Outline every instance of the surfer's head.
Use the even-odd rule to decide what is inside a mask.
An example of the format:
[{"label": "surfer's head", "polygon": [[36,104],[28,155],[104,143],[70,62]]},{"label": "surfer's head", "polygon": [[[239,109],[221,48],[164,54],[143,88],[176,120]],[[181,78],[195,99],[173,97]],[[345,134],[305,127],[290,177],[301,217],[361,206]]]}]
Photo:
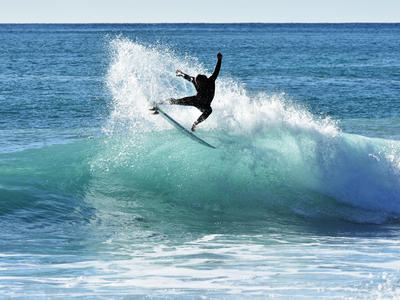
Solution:
[{"label": "surfer's head", "polygon": [[200,74],[195,77],[195,81],[197,85],[201,85],[207,81],[207,76]]}]

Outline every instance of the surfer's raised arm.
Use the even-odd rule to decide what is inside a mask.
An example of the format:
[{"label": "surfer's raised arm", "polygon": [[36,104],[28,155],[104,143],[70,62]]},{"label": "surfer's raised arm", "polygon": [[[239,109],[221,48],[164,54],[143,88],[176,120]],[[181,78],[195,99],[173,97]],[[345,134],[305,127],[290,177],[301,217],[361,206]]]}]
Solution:
[{"label": "surfer's raised arm", "polygon": [[176,70],[176,76],[181,77],[182,77],[187,80],[191,82],[192,82],[194,81],[194,77],[188,75],[179,70]]},{"label": "surfer's raised arm", "polygon": [[[179,70],[176,70],[176,76],[181,77],[193,83],[196,89],[197,93],[195,96],[191,96],[177,99],[175,98],[171,98],[161,101],[154,103],[154,107],[150,109],[154,114],[158,114],[159,111],[162,112],[157,105],[167,104],[167,103],[176,105],[193,106],[200,110],[202,114],[193,124],[191,130],[195,131],[196,126],[208,118],[212,112],[211,103],[214,98],[215,94],[215,81],[219,74],[221,66],[222,60],[222,55],[219,51],[217,55],[218,60],[213,73],[209,78],[203,74],[199,74],[194,77],[188,75]],[[178,126],[182,127],[181,125]]]},{"label": "surfer's raised arm", "polygon": [[215,69],[213,73],[210,77],[210,79],[214,80],[215,81],[219,74],[219,72],[221,67],[222,59],[222,55],[219,51],[217,55],[218,60],[217,65],[216,63]]}]

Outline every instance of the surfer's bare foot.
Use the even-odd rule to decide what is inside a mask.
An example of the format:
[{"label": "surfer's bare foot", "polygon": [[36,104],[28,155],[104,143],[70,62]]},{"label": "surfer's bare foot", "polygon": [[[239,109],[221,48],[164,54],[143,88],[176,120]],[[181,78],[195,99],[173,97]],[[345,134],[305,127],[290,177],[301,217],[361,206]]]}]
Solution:
[{"label": "surfer's bare foot", "polygon": [[194,123],[191,129],[192,132],[196,131],[195,130],[196,125]]}]

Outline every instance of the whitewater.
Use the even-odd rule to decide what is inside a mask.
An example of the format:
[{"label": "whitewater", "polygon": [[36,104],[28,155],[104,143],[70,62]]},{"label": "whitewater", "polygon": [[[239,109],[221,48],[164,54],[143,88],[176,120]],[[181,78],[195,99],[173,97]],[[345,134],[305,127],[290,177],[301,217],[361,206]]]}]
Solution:
[{"label": "whitewater", "polygon": [[[198,126],[196,134],[217,148],[212,149],[196,143],[149,110],[153,101],[187,96],[195,94],[193,86],[175,75],[176,68],[192,75],[203,74],[210,75],[216,62],[216,53],[205,60],[176,49],[170,44],[136,39],[121,35],[104,37],[105,72],[100,83],[106,96],[107,111],[97,125],[46,128],[10,128],[1,130],[0,185],[0,294],[7,298],[161,298],[189,298],[368,299],[400,298],[399,279],[400,155],[400,143],[394,137],[372,137],[343,130],[340,121],[323,114],[317,114],[282,91],[254,91],[230,73],[233,63],[225,53],[210,117]],[[196,108],[164,104],[163,109],[187,129],[201,113]],[[84,115],[86,105],[73,109],[73,113]],[[72,110],[66,104],[58,104],[58,109]],[[80,30],[75,38],[82,39]],[[56,78],[65,84],[66,78]]]}]

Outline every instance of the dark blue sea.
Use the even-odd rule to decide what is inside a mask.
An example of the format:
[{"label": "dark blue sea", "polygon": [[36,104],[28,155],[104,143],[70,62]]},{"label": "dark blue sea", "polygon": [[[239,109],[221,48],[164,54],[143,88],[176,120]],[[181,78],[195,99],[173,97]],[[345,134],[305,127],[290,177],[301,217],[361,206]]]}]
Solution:
[{"label": "dark blue sea", "polygon": [[[399,299],[400,293],[400,24],[45,24],[1,24],[0,29],[0,298],[11,299],[252,299]],[[194,141],[148,110],[154,101],[195,95],[192,83],[174,75],[177,68],[191,75],[212,74],[219,50],[223,54],[222,67],[217,81],[212,115],[198,126],[196,134],[217,148],[208,148]],[[164,105],[162,109],[188,129],[201,113],[194,107]]]}]

